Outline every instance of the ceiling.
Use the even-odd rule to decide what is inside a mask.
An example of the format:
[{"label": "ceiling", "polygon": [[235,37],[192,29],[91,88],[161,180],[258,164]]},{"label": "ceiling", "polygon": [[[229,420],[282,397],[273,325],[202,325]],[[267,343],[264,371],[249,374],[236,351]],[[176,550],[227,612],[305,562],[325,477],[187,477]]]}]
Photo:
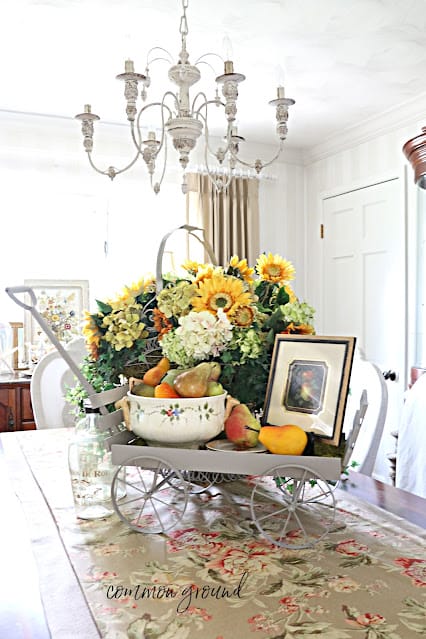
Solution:
[{"label": "ceiling", "polygon": [[[250,140],[272,142],[275,138],[275,113],[267,102],[276,97],[277,67],[283,67],[286,95],[295,99],[297,104],[290,108],[288,146],[305,149],[321,143],[337,132],[355,125],[414,98],[425,91],[426,47],[426,0],[190,0],[187,15],[189,28],[188,47],[191,63],[207,51],[225,55],[223,40],[227,34],[232,44],[235,70],[246,75],[246,81],[240,85],[238,124],[240,133]],[[88,101],[103,120],[125,123],[123,85],[115,80],[115,75],[124,71],[124,59],[133,58],[136,71],[144,72],[147,51],[155,45],[170,49],[175,62],[180,46],[179,24],[182,11],[182,0],[1,0],[0,61],[2,84],[0,109],[73,117]],[[153,80],[149,95],[150,100],[171,88],[167,80],[167,64],[159,61],[151,70]],[[206,77],[201,86],[213,97],[215,75],[222,72],[222,62],[212,57],[216,74],[206,65],[199,68]],[[214,125],[220,120],[215,112]]]}]

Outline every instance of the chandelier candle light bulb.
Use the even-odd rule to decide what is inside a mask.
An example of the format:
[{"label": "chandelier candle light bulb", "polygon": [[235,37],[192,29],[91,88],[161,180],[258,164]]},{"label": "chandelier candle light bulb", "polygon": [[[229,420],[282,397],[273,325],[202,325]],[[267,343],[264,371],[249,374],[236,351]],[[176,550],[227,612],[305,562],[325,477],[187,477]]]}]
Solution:
[{"label": "chandelier candle light bulb", "polygon": [[[143,88],[140,95],[144,104],[147,97],[147,90],[151,83],[150,65],[157,60],[165,60],[164,54],[149,59],[153,49],[160,49],[172,59],[168,51],[161,47],[155,47],[148,53],[145,74],[135,72],[133,60],[125,59],[125,71],[115,77],[125,83],[126,114],[130,125],[131,138],[135,147],[135,156],[120,170],[111,165],[106,169],[99,169],[92,160],[94,121],[100,119],[98,115],[92,113],[90,105],[85,105],[84,112],[74,117],[82,122],[83,143],[90,164],[94,170],[113,179],[119,174],[131,168],[141,156],[146,164],[152,189],[158,194],[166,172],[168,139],[171,139],[184,174],[188,166],[190,154],[198,144],[199,139],[203,138],[206,169],[211,181],[219,191],[227,188],[232,178],[236,173],[237,166],[254,169],[259,175],[263,168],[275,162],[280,156],[287,133],[288,107],[294,104],[294,100],[285,97],[284,86],[279,82],[276,99],[268,103],[276,108],[277,132],[279,145],[274,157],[266,161],[257,159],[253,162],[246,161],[240,155],[239,142],[245,139],[238,134],[235,124],[237,114],[238,84],[246,79],[243,74],[235,72],[232,57],[232,43],[227,35],[224,39],[225,58],[223,74],[216,77],[216,86],[213,97],[209,99],[202,90],[192,98],[190,88],[202,79],[198,66],[209,53],[200,56],[194,65],[190,63],[186,43],[189,31],[186,14],[189,0],[182,0],[182,14],[180,22],[181,49],[177,63],[169,68],[168,77],[177,87],[177,91],[166,90],[161,100],[138,107],[137,102],[139,97],[138,84],[142,82]],[[223,107],[226,119],[226,148],[211,149],[208,110],[210,106]],[[152,107],[158,111],[161,132],[159,142],[150,131],[147,140],[143,140],[141,120],[147,110]],[[219,177],[218,168],[224,168],[227,178]],[[209,155],[214,157],[215,167],[209,163]],[[184,176],[182,191],[186,192],[186,181]],[[219,95],[217,86],[221,86],[223,99]],[[155,180],[156,171],[161,176]]]}]

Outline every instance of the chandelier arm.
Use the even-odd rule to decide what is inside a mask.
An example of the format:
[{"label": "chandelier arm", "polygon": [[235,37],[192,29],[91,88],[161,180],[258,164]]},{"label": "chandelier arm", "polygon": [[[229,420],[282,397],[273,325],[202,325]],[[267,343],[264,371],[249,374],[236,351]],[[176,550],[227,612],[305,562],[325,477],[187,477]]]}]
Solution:
[{"label": "chandelier arm", "polygon": [[196,114],[194,115],[199,115],[202,108],[206,106],[206,113],[207,111],[207,107],[209,104],[213,104],[217,106],[221,106],[225,107],[226,106],[224,102],[223,102],[219,99],[208,100],[203,92],[199,92],[195,97],[193,101],[193,110],[194,108],[196,99],[200,96],[204,96],[205,100],[197,109],[194,113]]},{"label": "chandelier arm", "polygon": [[221,176],[220,181],[217,178],[217,174],[213,173],[209,167],[207,150],[214,155],[210,149],[208,142],[208,134],[207,123],[206,125],[206,144],[204,150],[204,156],[206,168],[209,177],[216,189],[220,192],[228,187],[232,178],[231,170],[228,175],[225,183]]},{"label": "chandelier arm", "polygon": [[[193,114],[196,116],[200,110],[201,109],[205,106],[206,108],[206,118],[207,116],[207,106],[209,103],[207,97],[204,92],[199,92],[194,98],[193,100],[191,109]],[[196,111],[195,107],[198,98],[200,98],[201,96],[204,100],[204,101]]]},{"label": "chandelier arm", "polygon": [[92,168],[97,172],[103,175],[107,175],[112,180],[118,175],[128,170],[134,165],[138,158],[140,153],[139,154],[139,150],[136,155],[132,161],[127,165],[121,169],[117,169],[111,165],[107,170],[102,170],[97,167],[94,163],[91,156],[91,152],[87,152],[89,162]]},{"label": "chandelier arm", "polygon": [[[264,168],[270,165],[277,160],[281,153],[283,149],[283,145],[282,140],[279,145],[279,148],[277,152],[273,157],[273,158],[266,162],[261,161],[257,159],[253,164],[245,161],[240,158],[233,152],[232,157],[240,164],[246,167],[253,169],[258,173]],[[260,162],[260,167],[259,165]]]},{"label": "chandelier arm", "polygon": [[[210,146],[209,139],[210,136],[209,131],[208,123],[206,118],[200,113],[199,112],[200,117],[202,117],[204,121],[205,127],[205,131],[206,131],[205,135],[209,152],[214,156],[217,157],[216,152],[213,151]],[[223,157],[227,156],[226,155],[230,150],[230,145],[229,130],[228,131],[228,132],[224,139],[226,140],[226,146],[223,150],[222,148]],[[229,129],[229,125],[228,128]]]},{"label": "chandelier arm", "polygon": [[143,153],[141,145],[142,144],[141,135],[141,127],[140,120],[143,112],[149,108],[157,106],[161,107],[162,119],[162,136],[160,146],[157,151],[155,155],[157,158],[158,153],[161,149],[163,144],[164,138],[164,109],[168,110],[170,118],[172,116],[172,112],[170,108],[164,103],[164,99],[167,93],[170,93],[176,101],[176,97],[172,92],[168,92],[163,96],[162,102],[154,102],[146,105],[141,108],[139,112],[136,120],[136,124],[139,140],[139,145],[134,134],[133,126],[131,127],[132,137],[137,149],[139,150],[139,153]]},{"label": "chandelier arm", "polygon": [[[170,52],[164,48],[162,47],[157,46],[152,48],[147,52],[146,65],[147,66],[156,60],[160,60],[162,59],[172,64],[173,62],[173,58]],[[165,52],[168,56],[168,58],[164,58],[160,57],[149,60],[149,57],[152,52],[157,50]]]},{"label": "chandelier arm", "polygon": [[[130,124],[131,137],[135,145],[140,154],[142,152],[142,148],[141,146],[142,142],[141,138],[141,134],[139,126],[134,127],[136,126],[135,125],[133,120]],[[138,141],[136,138],[136,133],[137,131]]]},{"label": "chandelier arm", "polygon": [[203,58],[210,56],[218,57],[222,64],[225,62],[222,56],[213,52],[207,52],[199,57],[195,62],[194,64],[196,65],[200,63],[202,63],[206,64],[211,67],[214,72],[215,73],[216,73],[215,69],[208,63],[204,61],[203,62]]},{"label": "chandelier arm", "polygon": [[[160,187],[163,181],[164,175],[165,177],[165,172],[167,164],[167,137],[165,137],[164,140],[164,157],[162,173],[158,183]],[[163,144],[163,138],[161,144],[162,146]],[[163,127],[163,132],[164,132],[164,125]],[[163,137],[164,137],[164,133],[163,133]]]}]

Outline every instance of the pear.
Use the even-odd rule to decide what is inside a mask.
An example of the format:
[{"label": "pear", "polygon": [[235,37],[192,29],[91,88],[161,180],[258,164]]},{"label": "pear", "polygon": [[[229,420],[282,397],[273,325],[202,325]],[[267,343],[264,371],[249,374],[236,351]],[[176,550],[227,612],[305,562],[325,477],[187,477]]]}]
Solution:
[{"label": "pear", "polygon": [[221,374],[221,366],[219,362],[212,362],[211,365],[210,380],[215,381],[217,382]]},{"label": "pear", "polygon": [[290,424],[279,426],[275,426],[267,425],[262,427],[259,436],[259,440],[272,454],[295,455],[302,455],[308,443],[308,435],[300,426]]},{"label": "pear", "polygon": [[179,374],[175,379],[173,385],[175,390],[183,397],[192,397],[194,398],[207,396],[207,390],[212,364],[207,362],[203,362],[186,371]]},{"label": "pear", "polygon": [[223,387],[221,383],[210,379],[208,382],[207,387],[207,396],[215,396],[223,394],[225,392]]},{"label": "pear", "polygon": [[133,395],[148,397],[154,397],[154,387],[149,385],[142,382],[138,382],[133,385],[131,391]]},{"label": "pear", "polygon": [[189,369],[170,369],[162,379],[161,381],[164,383],[168,383],[169,385],[173,387],[174,383],[174,381],[178,375],[179,375]]},{"label": "pear", "polygon": [[248,407],[245,404],[239,403],[233,406],[230,414],[225,421],[224,426],[227,439],[235,444],[236,448],[242,450],[255,447],[258,443],[259,433],[261,426],[260,424],[251,413]]}]

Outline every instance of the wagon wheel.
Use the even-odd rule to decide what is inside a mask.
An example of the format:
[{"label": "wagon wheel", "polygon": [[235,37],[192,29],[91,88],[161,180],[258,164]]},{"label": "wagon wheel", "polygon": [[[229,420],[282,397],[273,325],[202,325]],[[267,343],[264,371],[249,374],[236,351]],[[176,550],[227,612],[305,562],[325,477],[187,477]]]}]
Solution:
[{"label": "wagon wheel", "polygon": [[252,519],[258,529],[266,539],[279,546],[294,549],[298,549],[312,547],[322,539],[330,530],[334,522],[336,506],[333,489],[321,475],[306,466],[281,465],[271,469],[265,475],[271,476],[266,482],[262,478],[255,486],[252,491],[250,504]]},{"label": "wagon wheel", "polygon": [[[158,457],[138,456],[129,459],[116,470],[112,481],[111,494],[114,510],[123,522],[138,532],[147,533],[163,533],[175,527],[181,520],[184,514],[188,499],[188,490],[187,485],[180,471],[172,468],[169,463]],[[174,485],[179,486],[179,490],[173,490],[167,478],[173,474]],[[120,499],[123,487],[126,489],[126,497]],[[122,473],[124,468],[128,473]]]},{"label": "wagon wheel", "polygon": [[[183,478],[188,484],[188,490],[189,494],[200,494],[208,490],[211,486],[215,484],[217,474],[200,471],[195,471],[181,470],[180,472]],[[174,489],[179,491],[182,490],[182,482],[177,477],[174,471],[164,468],[161,471],[166,480]]]}]

